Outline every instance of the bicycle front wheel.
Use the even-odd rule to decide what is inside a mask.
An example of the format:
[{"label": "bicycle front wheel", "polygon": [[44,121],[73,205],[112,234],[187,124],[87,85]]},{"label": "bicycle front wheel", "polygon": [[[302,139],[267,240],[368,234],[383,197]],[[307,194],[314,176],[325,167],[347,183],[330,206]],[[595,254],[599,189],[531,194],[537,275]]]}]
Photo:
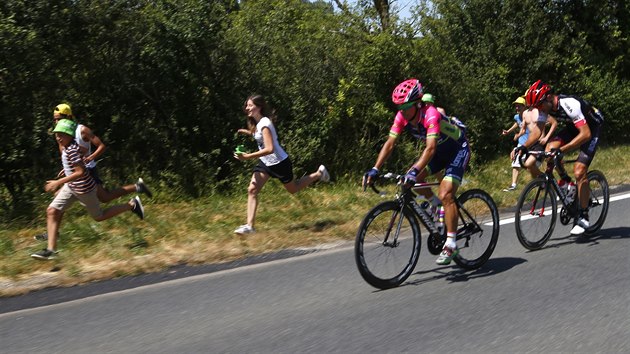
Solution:
[{"label": "bicycle front wheel", "polygon": [[519,241],[526,249],[533,250],[537,250],[541,248],[546,244],[554,230],[557,216],[557,206],[556,195],[552,188],[547,188],[547,181],[541,178],[537,178],[528,183],[523,190],[518,200],[515,218],[515,225],[517,237]]},{"label": "bicycle front wheel", "polygon": [[367,213],[360,225],[355,242],[355,259],[360,273],[366,282],[379,289],[386,289],[398,286],[410,276],[417,263],[421,246],[420,228],[418,224],[413,211],[406,206],[402,207],[398,201],[387,201],[377,205]]},{"label": "bicycle front wheel", "polygon": [[603,173],[594,169],[593,171],[588,172],[587,176],[589,183],[590,190],[589,209],[589,218],[591,225],[584,231],[588,234],[593,234],[600,230],[606,218],[609,206],[609,199],[610,199],[608,183]]},{"label": "bicycle front wheel", "polygon": [[457,234],[457,245],[460,253],[454,258],[455,263],[465,269],[476,269],[482,266],[489,258],[493,252],[497,243],[499,234],[499,216],[497,207],[491,196],[483,190],[473,189],[465,192],[458,197],[459,211]]}]

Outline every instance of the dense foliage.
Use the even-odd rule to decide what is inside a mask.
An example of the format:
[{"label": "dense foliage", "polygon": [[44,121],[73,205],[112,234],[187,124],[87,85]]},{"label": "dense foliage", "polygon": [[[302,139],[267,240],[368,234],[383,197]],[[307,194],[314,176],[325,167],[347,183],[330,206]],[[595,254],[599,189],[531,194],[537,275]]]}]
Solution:
[{"label": "dense foliage", "polygon": [[[79,121],[91,127],[110,147],[100,168],[109,183],[129,182],[141,174],[162,190],[190,198],[231,189],[236,180],[242,189],[249,167],[231,158],[235,144],[244,142],[233,133],[246,123],[241,111],[244,99],[253,92],[264,94],[277,110],[279,133],[295,164],[297,175],[315,169],[321,161],[337,176],[354,176],[370,167],[384,139],[393,114],[390,98],[392,88],[405,77],[418,76],[448,112],[462,118],[470,128],[476,163],[505,152],[509,144],[496,133],[511,123],[512,101],[537,79],[546,80],[560,92],[580,94],[595,103],[606,115],[604,144],[624,143],[629,138],[630,56],[629,50],[630,6],[626,1],[492,0],[422,0],[410,19],[382,18],[387,1],[334,2],[289,0],[116,0],[7,0],[0,3],[0,115],[0,209],[4,220],[27,213],[46,179],[54,177],[59,168],[58,153],[50,131],[53,106],[63,101],[71,104]],[[417,152],[415,142],[408,138],[396,151],[389,166],[404,168]]]}]

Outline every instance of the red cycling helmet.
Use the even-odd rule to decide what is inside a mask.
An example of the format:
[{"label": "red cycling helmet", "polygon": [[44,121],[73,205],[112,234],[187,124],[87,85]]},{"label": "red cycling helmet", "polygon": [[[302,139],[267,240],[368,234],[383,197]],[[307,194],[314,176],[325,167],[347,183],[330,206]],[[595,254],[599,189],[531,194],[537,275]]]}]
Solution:
[{"label": "red cycling helmet", "polygon": [[413,78],[404,81],[397,86],[394,90],[392,94],[392,99],[393,103],[397,105],[401,105],[409,102],[413,102],[421,99],[423,94],[423,89],[421,84],[418,79]]},{"label": "red cycling helmet", "polygon": [[530,86],[525,95],[526,104],[529,106],[534,107],[538,106],[551,90],[550,86],[539,80]]}]

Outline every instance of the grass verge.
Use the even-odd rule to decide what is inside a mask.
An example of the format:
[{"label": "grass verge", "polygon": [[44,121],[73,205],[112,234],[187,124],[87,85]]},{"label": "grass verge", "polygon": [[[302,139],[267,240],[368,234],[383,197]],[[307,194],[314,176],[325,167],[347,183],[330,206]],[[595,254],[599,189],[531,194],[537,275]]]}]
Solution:
[{"label": "grass verge", "polygon": [[[59,243],[59,258],[52,261],[35,261],[29,255],[46,245],[33,239],[33,235],[45,231],[45,205],[41,206],[40,219],[34,220],[31,227],[18,228],[3,224],[0,230],[0,296],[11,296],[50,286],[69,286],[97,280],[163,270],[174,265],[187,264],[191,265],[224,262],[289,248],[316,246],[323,243],[353,240],[359,223],[366,212],[382,199],[376,194],[362,191],[357,180],[344,179],[330,184],[317,184],[295,195],[288,194],[277,181],[270,182],[261,192],[255,234],[246,236],[234,235],[232,231],[245,221],[246,195],[244,185],[242,193],[231,195],[215,195],[191,201],[161,202],[158,189],[156,201],[147,200],[145,204],[147,215],[145,221],[140,221],[131,212],[99,224],[92,220],[81,207],[75,206],[64,215]],[[519,191],[530,179],[527,173],[521,172],[518,189],[512,192],[501,192],[510,183],[512,170],[507,156],[477,167],[473,166],[474,172],[467,172],[465,185],[460,189],[480,188],[489,192],[501,208],[515,206]],[[630,183],[627,168],[630,164],[630,146],[601,148],[591,168],[604,171],[611,186]]]}]

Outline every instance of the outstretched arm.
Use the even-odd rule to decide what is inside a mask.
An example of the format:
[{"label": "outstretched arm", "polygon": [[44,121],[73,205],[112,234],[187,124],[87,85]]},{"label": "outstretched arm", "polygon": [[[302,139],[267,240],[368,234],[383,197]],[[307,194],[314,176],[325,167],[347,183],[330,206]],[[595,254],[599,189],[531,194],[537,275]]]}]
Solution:
[{"label": "outstretched arm", "polygon": [[85,164],[95,160],[103,154],[106,150],[106,146],[98,136],[96,136],[90,128],[83,125],[81,133],[82,138],[84,141],[88,141],[97,148],[88,156],[84,157]]},{"label": "outstretched arm", "polygon": [[549,128],[545,136],[540,139],[540,144],[545,145],[549,140],[555,131],[557,127],[557,121],[554,117],[550,116],[548,116],[547,124],[549,124]]}]

